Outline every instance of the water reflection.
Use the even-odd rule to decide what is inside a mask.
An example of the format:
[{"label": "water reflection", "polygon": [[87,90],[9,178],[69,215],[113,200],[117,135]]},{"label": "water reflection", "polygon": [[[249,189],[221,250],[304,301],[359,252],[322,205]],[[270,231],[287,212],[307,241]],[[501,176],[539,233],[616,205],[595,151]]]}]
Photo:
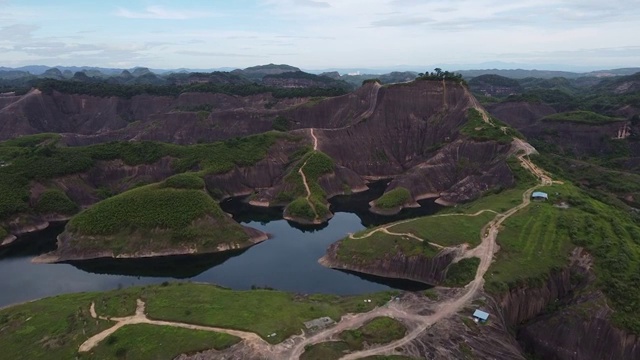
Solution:
[{"label": "water reflection", "polygon": [[374,225],[412,216],[431,214],[440,208],[436,205],[426,201],[423,208],[406,210],[394,217],[382,217],[368,212],[368,201],[377,197],[384,191],[385,183],[372,185],[372,191],[348,197],[335,197],[331,202],[331,209],[336,215],[328,223],[318,227],[294,226],[282,218],[282,209],[271,209],[250,207],[237,198],[222,203],[224,211],[231,213],[237,221],[270,234],[272,238],[247,250],[229,254],[206,255],[135,260],[102,260],[75,262],[71,264],[33,264],[29,261],[35,256],[53,250],[55,246],[55,238],[64,228],[59,224],[42,232],[22,237],[17,245],[0,257],[0,272],[3,276],[0,280],[0,307],[9,304],[69,292],[108,290],[124,286],[158,283],[173,279],[189,279],[193,281],[212,283],[234,289],[249,289],[253,286],[269,287],[281,290],[302,293],[328,293],[345,295],[373,292],[394,288],[412,290],[424,288],[424,285],[409,282],[355,274],[326,268],[318,264],[317,260],[323,256],[328,246],[350,233],[359,231],[370,225]]},{"label": "water reflection", "polygon": [[221,265],[229,259],[239,256],[247,250],[239,250],[221,253],[197,255],[179,256],[173,256],[138,259],[113,259],[109,258],[83,261],[69,261],[67,263],[79,269],[90,273],[150,277],[170,277],[178,279],[186,279],[194,277],[216,266]]}]

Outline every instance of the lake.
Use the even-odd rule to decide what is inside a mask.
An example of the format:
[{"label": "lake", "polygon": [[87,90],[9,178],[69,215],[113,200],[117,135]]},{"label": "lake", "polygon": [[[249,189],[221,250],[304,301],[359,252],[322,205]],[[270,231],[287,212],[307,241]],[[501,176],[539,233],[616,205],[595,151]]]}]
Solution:
[{"label": "lake", "polygon": [[367,192],[349,196],[339,196],[331,199],[331,210],[336,214],[327,224],[313,227],[299,225],[283,220],[281,209],[265,209],[248,206],[239,199],[226,200],[221,205],[224,211],[232,214],[237,221],[270,234],[270,239],[246,250],[233,253],[166,258],[147,260],[95,260],[69,264],[31,264],[31,258],[55,249],[55,238],[63,229],[63,224],[56,224],[43,231],[22,237],[20,244],[0,255],[0,307],[20,302],[64,293],[109,290],[134,285],[154,284],[177,279],[209,283],[240,290],[256,287],[265,287],[300,293],[327,293],[345,295],[396,289],[416,290],[427,288],[423,284],[358,275],[323,267],[316,262],[324,255],[328,246],[351,233],[359,231],[367,227],[410,217],[433,214],[441,207],[429,200],[421,201],[422,208],[404,210],[399,215],[392,217],[379,216],[368,212],[368,202],[380,196],[385,184],[375,183]]}]

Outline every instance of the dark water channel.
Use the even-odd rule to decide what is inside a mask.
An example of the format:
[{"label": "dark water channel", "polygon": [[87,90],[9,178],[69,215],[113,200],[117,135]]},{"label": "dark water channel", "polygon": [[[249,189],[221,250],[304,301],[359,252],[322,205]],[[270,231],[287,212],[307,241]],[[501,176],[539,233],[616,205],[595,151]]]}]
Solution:
[{"label": "dark water channel", "polygon": [[405,218],[432,214],[439,210],[439,206],[428,200],[421,202],[422,208],[406,210],[394,217],[383,217],[368,212],[368,202],[380,196],[384,189],[384,183],[376,183],[367,192],[350,196],[339,196],[331,200],[331,208],[335,215],[327,224],[314,227],[299,226],[282,219],[281,210],[256,208],[246,205],[239,199],[232,199],[221,203],[224,210],[232,214],[238,222],[270,233],[271,239],[246,250],[228,254],[219,254],[146,260],[100,260],[69,264],[33,264],[29,261],[35,256],[55,249],[55,237],[63,230],[63,224],[55,225],[41,232],[22,237],[18,245],[0,254],[0,307],[10,304],[70,292],[109,290],[127,286],[159,283],[169,280],[182,279],[216,284],[235,289],[249,289],[253,286],[266,286],[280,290],[304,293],[356,294],[391,289],[419,289],[425,286],[420,284],[358,275],[326,268],[318,264],[317,260],[323,256],[328,246],[352,232],[356,232],[366,227]]}]

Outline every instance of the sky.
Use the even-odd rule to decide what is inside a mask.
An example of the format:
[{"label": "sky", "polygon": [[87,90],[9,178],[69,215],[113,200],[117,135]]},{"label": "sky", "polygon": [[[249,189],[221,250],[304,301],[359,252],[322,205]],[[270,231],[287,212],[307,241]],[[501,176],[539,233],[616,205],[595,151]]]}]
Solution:
[{"label": "sky", "polygon": [[569,67],[610,68],[640,66],[640,0],[368,0],[181,0],[117,0],[101,1],[71,0],[0,0],[0,66],[14,67],[28,65],[94,66],[124,68],[143,66],[157,69],[241,67],[270,63],[285,63],[307,69],[348,68],[378,68],[402,65],[415,66],[417,71],[430,64],[477,64],[496,61],[520,64],[534,64],[540,68],[556,65]]}]

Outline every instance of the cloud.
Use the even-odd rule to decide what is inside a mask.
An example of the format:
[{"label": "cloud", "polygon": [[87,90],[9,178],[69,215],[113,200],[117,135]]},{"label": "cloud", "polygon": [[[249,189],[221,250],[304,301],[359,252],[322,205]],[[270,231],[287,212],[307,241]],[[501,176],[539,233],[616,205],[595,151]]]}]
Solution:
[{"label": "cloud", "polygon": [[434,20],[428,17],[418,17],[408,16],[404,17],[400,16],[396,16],[388,18],[371,22],[371,27],[398,27],[411,26],[425,24],[434,22]]},{"label": "cloud", "polygon": [[0,42],[5,41],[22,41],[27,40],[32,38],[32,33],[39,29],[39,27],[34,25],[20,24],[9,25],[11,26],[0,27]]},{"label": "cloud", "polygon": [[523,53],[507,53],[499,54],[500,57],[516,58],[520,57],[551,58],[551,59],[566,58],[595,57],[605,58],[612,57],[618,58],[623,57],[637,58],[640,57],[640,46],[626,46],[624,47],[590,48],[571,50],[539,51]]},{"label": "cloud", "polygon": [[324,8],[328,8],[332,6],[329,3],[321,1],[309,0],[296,0],[293,2],[297,5],[307,7]]},{"label": "cloud", "polygon": [[135,19],[145,19],[168,20],[185,20],[197,18],[204,18],[214,16],[211,13],[198,11],[192,11],[169,9],[162,6],[147,6],[143,12],[138,12],[123,8],[118,8],[116,15],[120,17]]},{"label": "cloud", "polygon": [[177,54],[191,56],[195,56],[218,57],[238,57],[251,58],[255,58],[260,57],[256,55],[244,54],[235,53],[215,52],[204,51],[190,50],[185,50],[183,51],[174,52]]}]

